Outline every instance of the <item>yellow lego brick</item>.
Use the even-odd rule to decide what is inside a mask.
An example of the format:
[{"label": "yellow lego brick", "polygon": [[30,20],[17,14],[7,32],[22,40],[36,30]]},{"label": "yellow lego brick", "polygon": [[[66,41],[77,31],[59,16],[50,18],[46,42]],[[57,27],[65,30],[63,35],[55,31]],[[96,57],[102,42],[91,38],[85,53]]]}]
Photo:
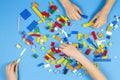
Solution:
[{"label": "yellow lego brick", "polygon": [[66,59],[63,57],[61,58],[57,61],[57,64],[60,64]]},{"label": "yellow lego brick", "polygon": [[103,49],[105,46],[106,45],[102,44],[98,46],[99,49]]},{"label": "yellow lego brick", "polygon": [[44,36],[43,37],[44,42],[47,42],[47,38],[48,37]]},{"label": "yellow lego brick", "polygon": [[109,25],[107,28],[107,31],[110,32],[112,28],[113,27]]},{"label": "yellow lego brick", "polygon": [[21,47],[21,45],[20,44],[16,44],[16,48],[20,49]]},{"label": "yellow lego brick", "polygon": [[65,66],[68,62],[68,60],[66,58],[63,63]]},{"label": "yellow lego brick", "polygon": [[34,2],[33,1],[32,6],[33,6],[37,8],[38,8],[38,4]]},{"label": "yellow lego brick", "polygon": [[81,40],[82,38],[82,34],[80,33],[78,33],[78,40]]},{"label": "yellow lego brick", "polygon": [[94,22],[90,22],[82,24],[83,27],[88,27],[94,25]]},{"label": "yellow lego brick", "polygon": [[78,44],[76,43],[72,44],[76,47],[78,47]]},{"label": "yellow lego brick", "polygon": [[53,61],[51,61],[50,65],[51,63],[51,65],[55,64],[55,63],[54,59]]},{"label": "yellow lego brick", "polygon": [[84,39],[88,39],[88,34],[84,34]]},{"label": "yellow lego brick", "polygon": [[104,38],[104,34],[103,36],[102,32],[98,32],[98,37],[100,38]]},{"label": "yellow lego brick", "polygon": [[102,59],[107,59],[109,57],[107,56],[103,56]]},{"label": "yellow lego brick", "polygon": [[53,4],[53,2],[50,2],[50,6],[54,5]]},{"label": "yellow lego brick", "polygon": [[88,46],[89,49],[94,50],[94,47],[92,46]]},{"label": "yellow lego brick", "polygon": [[61,38],[57,36],[54,38],[58,41],[61,41]]},{"label": "yellow lego brick", "polygon": [[32,32],[28,32],[28,35],[35,34]]},{"label": "yellow lego brick", "polygon": [[82,43],[85,49],[87,46],[87,44],[84,40]]},{"label": "yellow lego brick", "polygon": [[32,50],[35,54],[36,52],[36,51],[33,47]]},{"label": "yellow lego brick", "polygon": [[21,60],[21,58],[18,58],[16,62],[18,64]]},{"label": "yellow lego brick", "polygon": [[39,43],[40,43],[40,37],[37,37],[37,38],[36,42]]}]

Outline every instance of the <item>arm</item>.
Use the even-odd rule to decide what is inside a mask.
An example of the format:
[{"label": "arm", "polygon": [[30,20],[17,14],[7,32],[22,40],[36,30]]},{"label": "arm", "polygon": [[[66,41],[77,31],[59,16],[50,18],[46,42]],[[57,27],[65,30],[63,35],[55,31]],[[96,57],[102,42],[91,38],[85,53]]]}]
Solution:
[{"label": "arm", "polygon": [[116,0],[106,0],[106,4],[105,5],[94,17],[91,21],[92,22],[96,19],[97,19],[94,25],[92,26],[95,28],[99,28],[104,25],[107,21],[107,17],[115,1]]},{"label": "arm", "polygon": [[60,46],[60,50],[66,54],[67,55],[75,59],[83,65],[91,76],[92,76],[94,80],[108,80],[106,78],[99,69],[95,67],[93,63],[89,61],[86,57],[79,52],[73,45],[61,44]]}]

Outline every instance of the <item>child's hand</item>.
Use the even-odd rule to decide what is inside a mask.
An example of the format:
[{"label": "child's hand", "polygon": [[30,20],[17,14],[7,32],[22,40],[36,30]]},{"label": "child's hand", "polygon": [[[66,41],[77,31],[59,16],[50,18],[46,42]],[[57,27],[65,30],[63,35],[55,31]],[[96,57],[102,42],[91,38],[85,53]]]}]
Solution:
[{"label": "child's hand", "polygon": [[107,13],[106,15],[105,10],[104,10],[102,11],[101,11],[94,16],[94,18],[89,22],[94,22],[95,20],[95,24],[92,26],[95,28],[99,28],[105,24],[106,24],[107,20]]},{"label": "child's hand", "polygon": [[66,54],[67,56],[71,56],[70,57],[75,59],[77,55],[75,54],[79,54],[79,51],[76,49],[78,48],[76,48],[71,44],[64,44],[64,43],[60,45],[60,50]]},{"label": "child's hand", "polygon": [[73,4],[68,0],[60,0],[66,11],[66,15],[67,15],[69,19],[76,20],[80,20],[81,18],[80,14],[82,14],[81,10],[75,5]]},{"label": "child's hand", "polygon": [[15,62],[11,63],[6,66],[6,72],[7,80],[18,80],[18,64]]}]

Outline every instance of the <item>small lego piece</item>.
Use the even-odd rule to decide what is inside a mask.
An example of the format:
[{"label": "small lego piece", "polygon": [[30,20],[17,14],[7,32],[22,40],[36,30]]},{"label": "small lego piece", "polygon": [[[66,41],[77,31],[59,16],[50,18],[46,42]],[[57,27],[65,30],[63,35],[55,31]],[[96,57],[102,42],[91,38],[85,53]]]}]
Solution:
[{"label": "small lego piece", "polygon": [[94,50],[94,47],[92,46],[88,46],[89,49]]},{"label": "small lego piece", "polygon": [[81,17],[87,19],[89,17],[87,15],[81,14],[80,15]]},{"label": "small lego piece", "polygon": [[42,45],[41,50],[44,51],[45,49],[44,45],[43,47]]},{"label": "small lego piece", "polygon": [[96,42],[97,39],[98,41],[95,31],[92,31],[91,34]]},{"label": "small lego piece", "polygon": [[78,39],[79,41],[82,40],[82,34],[80,33],[78,33]]},{"label": "small lego piece", "polygon": [[84,48],[88,47],[87,46],[87,44],[84,40],[82,43]]},{"label": "small lego piece", "polygon": [[51,46],[54,47],[55,43],[53,42],[51,42]]},{"label": "small lego piece", "polygon": [[39,56],[37,54],[33,54],[33,57],[36,58]]},{"label": "small lego piece", "polygon": [[61,66],[61,64],[59,64],[55,65],[56,68],[60,68]]},{"label": "small lego piece", "polygon": [[61,58],[57,61],[57,64],[60,64],[66,59],[63,57]]},{"label": "small lego piece", "polygon": [[16,62],[18,64],[21,60],[21,58],[18,58]]},{"label": "small lego piece", "polygon": [[20,54],[20,56],[22,56],[26,50],[26,48],[24,48]]},{"label": "small lego piece", "polygon": [[46,64],[45,63],[44,68],[46,68],[50,67],[50,64]]},{"label": "small lego piece", "polygon": [[36,66],[40,67],[45,64],[43,63],[41,63]]},{"label": "small lego piece", "polygon": [[78,31],[72,31],[71,34],[78,34]]},{"label": "small lego piece", "polygon": [[34,21],[26,28],[30,31],[31,31],[39,24],[35,21]]},{"label": "small lego piece", "polygon": [[66,67],[63,72],[63,74],[67,74],[68,70]]},{"label": "small lego piece", "polygon": [[91,51],[91,49],[87,49],[85,53],[87,55],[89,55]]},{"label": "small lego piece", "polygon": [[82,24],[83,27],[88,27],[94,25],[94,22],[90,22]]},{"label": "small lego piece", "polygon": [[84,34],[84,39],[88,39],[88,34]]},{"label": "small lego piece", "polygon": [[16,44],[16,48],[19,49],[21,48],[21,45],[20,44]]},{"label": "small lego piece", "polygon": [[27,20],[31,15],[31,13],[26,9],[24,9],[20,14],[24,20]]},{"label": "small lego piece", "polygon": [[109,42],[108,45],[111,46],[112,46],[112,42]]},{"label": "small lego piece", "polygon": [[74,69],[68,62],[66,65],[69,69],[73,71]]},{"label": "small lego piece", "polygon": [[59,26],[57,27],[62,28],[62,25],[58,22],[57,21],[54,23],[54,27]]},{"label": "small lego piece", "polygon": [[102,32],[98,32],[98,37],[100,38],[104,38],[104,36]]},{"label": "small lego piece", "polygon": [[95,62],[105,62],[103,61],[107,62],[110,62],[112,60],[108,58],[109,59],[104,59],[96,58],[92,60]]}]

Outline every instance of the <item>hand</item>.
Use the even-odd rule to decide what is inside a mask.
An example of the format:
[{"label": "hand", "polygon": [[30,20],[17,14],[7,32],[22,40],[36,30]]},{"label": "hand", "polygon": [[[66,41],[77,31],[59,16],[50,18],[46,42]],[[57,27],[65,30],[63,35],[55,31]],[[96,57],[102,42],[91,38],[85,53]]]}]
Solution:
[{"label": "hand", "polygon": [[66,15],[67,15],[69,19],[76,20],[80,20],[81,18],[80,14],[82,14],[82,12],[76,5],[72,4],[69,0],[67,1],[68,0],[64,1],[61,0],[61,2],[64,7],[66,11]]},{"label": "hand", "polygon": [[98,28],[99,28],[105,24],[106,24],[107,20],[107,13],[106,15],[105,10],[101,11],[94,16],[94,18],[89,22],[95,22],[95,24],[91,27]]},{"label": "hand", "polygon": [[66,54],[66,55],[71,57],[72,58],[76,59],[76,56],[78,55],[75,55],[81,53],[76,49],[78,48],[76,48],[71,44],[64,44],[64,43],[60,45],[60,50]]},{"label": "hand", "polygon": [[11,63],[6,66],[6,72],[7,80],[18,80],[18,64],[15,62]]}]

